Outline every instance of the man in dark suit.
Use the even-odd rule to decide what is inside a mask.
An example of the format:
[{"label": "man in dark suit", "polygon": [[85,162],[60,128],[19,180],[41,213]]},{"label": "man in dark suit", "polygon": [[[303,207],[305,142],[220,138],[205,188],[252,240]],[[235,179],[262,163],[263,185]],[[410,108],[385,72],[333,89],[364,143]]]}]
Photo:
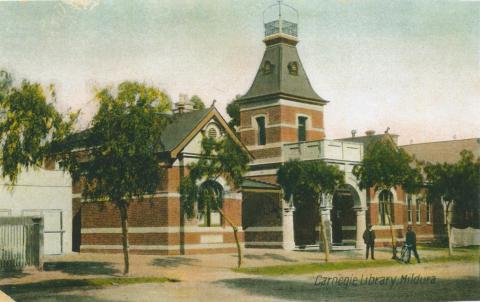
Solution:
[{"label": "man in dark suit", "polygon": [[371,250],[371,259],[374,260],[375,260],[374,255],[375,238],[375,233],[373,229],[371,224],[369,224],[368,227],[363,234],[363,238],[366,245],[366,259],[368,259],[369,254],[369,250]]},{"label": "man in dark suit", "polygon": [[417,263],[420,263],[420,259],[416,249],[416,235],[414,231],[412,230],[412,226],[408,226],[406,236],[406,244],[409,250],[408,255],[407,261],[409,264],[412,250],[417,261]]}]

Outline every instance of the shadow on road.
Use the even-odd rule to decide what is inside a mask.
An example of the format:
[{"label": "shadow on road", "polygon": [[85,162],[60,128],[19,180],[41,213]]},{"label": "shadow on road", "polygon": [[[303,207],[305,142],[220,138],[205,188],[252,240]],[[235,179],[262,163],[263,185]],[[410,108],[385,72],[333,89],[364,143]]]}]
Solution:
[{"label": "shadow on road", "polygon": [[450,280],[438,280],[432,284],[398,284],[394,286],[386,285],[367,285],[346,287],[344,286],[325,286],[315,285],[315,278],[313,275],[310,281],[297,281],[272,279],[244,278],[233,279],[218,281],[217,283],[227,286],[228,288],[240,290],[250,295],[267,297],[275,299],[283,299],[293,301],[328,301],[332,300],[339,301],[440,301],[465,300],[476,300],[480,298],[479,279],[474,278],[470,278]]},{"label": "shadow on road", "polygon": [[75,275],[114,275],[120,272],[113,267],[112,263],[105,262],[83,261],[75,261],[73,262],[48,262],[44,263],[44,271],[61,271],[68,274]]},{"label": "shadow on road", "polygon": [[30,274],[22,271],[12,271],[6,272],[4,271],[0,271],[0,281],[1,279],[16,278],[21,278],[26,276]]},{"label": "shadow on road", "polygon": [[157,258],[152,260],[151,264],[155,266],[164,267],[177,267],[183,265],[193,265],[196,263],[200,262],[200,260],[191,258],[179,257],[168,257],[164,258]]},{"label": "shadow on road", "polygon": [[[277,254],[270,253],[266,253],[262,255],[251,254],[247,254],[243,257],[247,259],[262,260],[270,259],[277,260],[287,262],[298,262],[298,260],[293,259]],[[232,257],[237,257],[237,255],[232,255]]]},{"label": "shadow on road", "polygon": [[31,296],[17,297],[13,297],[16,302],[114,302],[117,300],[110,300],[100,299],[95,297],[82,295],[52,295],[39,295]]}]

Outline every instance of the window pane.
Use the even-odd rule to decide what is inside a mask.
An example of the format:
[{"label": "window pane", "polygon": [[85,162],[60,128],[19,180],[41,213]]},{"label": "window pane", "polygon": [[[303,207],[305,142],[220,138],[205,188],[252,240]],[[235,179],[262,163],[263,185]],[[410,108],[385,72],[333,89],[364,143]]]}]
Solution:
[{"label": "window pane", "polygon": [[306,124],[307,118],[305,117],[298,117],[298,141],[306,141]]},{"label": "window pane", "polygon": [[419,224],[421,220],[420,203],[418,199],[416,202],[416,223]]},{"label": "window pane", "polygon": [[260,117],[256,118],[258,129],[258,145],[265,145],[266,143],[265,123],[265,117]]},{"label": "window pane", "polygon": [[412,199],[411,195],[408,195],[407,198],[407,209],[408,223],[412,223]]},{"label": "window pane", "polygon": [[392,220],[392,223],[394,223],[393,202],[393,196],[391,192],[387,191],[383,191],[379,194],[380,218],[380,223],[384,225],[389,224],[389,215]]}]

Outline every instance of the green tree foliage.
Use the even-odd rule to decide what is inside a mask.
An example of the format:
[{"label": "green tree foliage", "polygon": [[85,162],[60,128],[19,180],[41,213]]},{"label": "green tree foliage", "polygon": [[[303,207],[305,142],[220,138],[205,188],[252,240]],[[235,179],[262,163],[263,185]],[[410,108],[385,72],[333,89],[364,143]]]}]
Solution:
[{"label": "green tree foliage", "polygon": [[14,86],[14,81],[11,75],[4,71],[0,71],[0,112],[1,157],[2,177],[7,178],[13,185],[17,180],[18,175],[25,169],[41,167],[45,159],[50,154],[52,141],[61,139],[71,132],[78,116],[78,112],[65,117],[57,111],[54,105],[56,98],[54,86],[50,85],[47,96],[41,85],[24,80],[18,86]]},{"label": "green tree foliage", "polygon": [[203,101],[199,96],[195,95],[194,95],[190,98],[190,102],[193,103],[193,108],[194,110],[198,110],[205,109],[205,105]]},{"label": "green tree foliage", "polygon": [[167,117],[163,113],[169,110],[171,105],[167,96],[159,89],[135,82],[124,82],[119,85],[117,90],[106,88],[97,92],[96,97],[99,104],[99,108],[91,123],[91,127],[86,131],[71,137],[64,142],[63,147],[67,151],[78,148],[79,140],[83,151],[78,152],[64,152],[60,164],[71,172],[73,179],[83,184],[82,198],[99,201],[112,202],[118,209],[120,213],[122,230],[122,240],[125,264],[124,273],[129,273],[128,242],[128,206],[134,199],[141,199],[146,195],[155,193],[160,181],[163,170],[158,161],[158,152],[162,149],[161,136],[163,130],[168,121]]},{"label": "green tree foliage", "polygon": [[233,189],[240,188],[243,180],[243,175],[248,169],[249,156],[239,145],[229,138],[216,139],[214,138],[204,137],[201,142],[202,150],[198,160],[188,165],[189,171],[189,175],[182,178],[179,190],[181,195],[181,200],[183,211],[190,220],[198,214],[202,216],[208,215],[212,211],[217,211],[232,228],[233,230],[238,252],[238,267],[240,267],[242,262],[241,248],[238,238],[238,228],[226,214],[223,210],[223,190],[217,181],[220,177],[224,178]]},{"label": "green tree foliage", "polygon": [[464,150],[460,153],[461,159],[455,163],[426,163],[424,169],[426,176],[428,189],[427,194],[427,201],[432,203],[434,202],[438,203],[443,202],[445,206],[445,212],[449,251],[450,256],[452,254],[451,233],[451,218],[452,206],[469,211],[473,211],[478,210],[480,202],[480,158],[475,158],[471,151]]},{"label": "green tree foliage", "polygon": [[228,115],[230,116],[230,120],[228,123],[229,127],[236,133],[236,128],[240,126],[240,107],[238,99],[239,99],[241,95],[237,95],[230,103],[228,103],[226,110]]},{"label": "green tree foliage", "polygon": [[421,188],[422,180],[420,170],[420,166],[416,164],[413,158],[403,149],[397,147],[393,141],[387,136],[369,144],[366,148],[362,164],[355,167],[353,172],[359,181],[359,188],[364,189],[373,188],[377,191],[386,190],[400,186],[409,193],[415,193]]},{"label": "green tree foliage", "polygon": [[[353,173],[359,181],[359,187],[362,189],[368,189],[372,188],[376,191],[390,190],[392,188],[402,187],[408,193],[415,193],[419,191],[423,183],[420,166],[415,161],[405,150],[397,147],[387,133],[383,138],[372,142],[366,147],[362,163],[354,168]],[[388,218],[391,232],[393,258],[396,258],[396,247],[397,243],[393,229],[391,206],[385,203],[381,203]]]},{"label": "green tree foliage", "polygon": [[329,165],[322,161],[305,161],[291,160],[281,165],[277,173],[277,181],[281,186],[284,191],[285,196],[288,201],[293,196],[294,203],[300,207],[302,203],[309,204],[314,204],[319,210],[319,214],[320,238],[324,245],[323,249],[325,253],[325,260],[329,261],[329,247],[324,222],[321,213],[322,208],[328,198],[332,197],[336,189],[344,184],[345,174],[335,165]]}]

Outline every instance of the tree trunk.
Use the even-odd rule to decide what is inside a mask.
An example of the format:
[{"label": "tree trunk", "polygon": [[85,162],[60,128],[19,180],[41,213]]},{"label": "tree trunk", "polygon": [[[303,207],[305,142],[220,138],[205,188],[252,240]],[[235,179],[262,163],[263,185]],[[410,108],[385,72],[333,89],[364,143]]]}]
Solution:
[{"label": "tree trunk", "polygon": [[389,206],[388,206],[384,203],[383,202],[384,209],[387,215],[387,218],[389,222],[389,226],[391,235],[392,249],[392,259],[397,259],[397,243],[395,235],[393,228],[393,224]]},{"label": "tree trunk", "polygon": [[129,272],[129,258],[128,237],[128,217],[127,213],[128,207],[127,203],[125,201],[121,201],[118,206],[120,213],[122,229],[122,242],[124,258],[124,275],[128,274]]},{"label": "tree trunk", "polygon": [[[323,244],[324,253],[325,257],[325,262],[328,262],[329,260],[329,243],[327,240],[327,238],[326,231],[323,219],[322,211],[320,208],[319,212],[319,216],[320,238],[319,237],[320,240]],[[319,247],[320,249],[320,244]]]},{"label": "tree trunk", "polygon": [[453,255],[453,251],[451,239],[451,223],[450,210],[451,202],[447,202],[446,205],[446,222],[447,230],[448,248],[449,256],[451,256]]},{"label": "tree trunk", "polygon": [[242,255],[240,243],[238,237],[238,229],[233,223],[224,213],[221,209],[218,209],[218,210],[221,215],[228,223],[232,228],[234,233],[234,237],[236,242],[238,257],[237,269],[238,268],[240,268],[242,263]]}]

